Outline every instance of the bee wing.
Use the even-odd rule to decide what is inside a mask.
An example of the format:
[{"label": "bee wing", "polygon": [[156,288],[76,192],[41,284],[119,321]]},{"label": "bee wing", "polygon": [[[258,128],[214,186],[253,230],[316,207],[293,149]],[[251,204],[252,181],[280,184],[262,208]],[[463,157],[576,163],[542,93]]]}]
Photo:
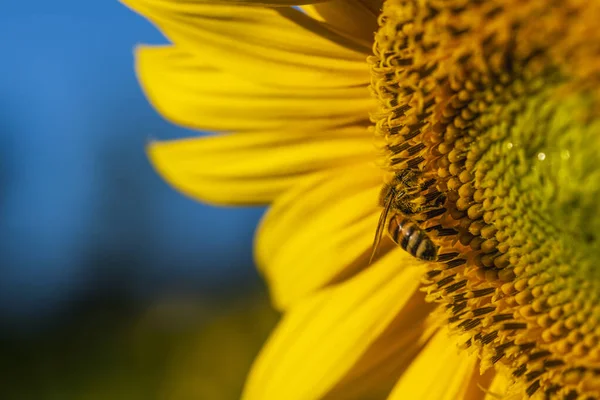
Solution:
[{"label": "bee wing", "polygon": [[384,209],[381,214],[378,223],[376,231],[372,248],[372,252],[369,261],[369,265],[371,264],[375,256],[382,237],[385,224],[388,215],[394,198],[394,194],[392,192],[387,200],[385,204]]}]

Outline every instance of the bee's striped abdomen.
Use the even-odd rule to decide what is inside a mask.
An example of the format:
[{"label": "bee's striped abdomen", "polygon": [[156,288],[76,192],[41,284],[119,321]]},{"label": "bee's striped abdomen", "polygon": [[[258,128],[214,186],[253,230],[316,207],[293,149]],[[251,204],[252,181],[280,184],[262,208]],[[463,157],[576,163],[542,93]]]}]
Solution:
[{"label": "bee's striped abdomen", "polygon": [[399,215],[395,215],[390,219],[388,231],[393,241],[413,256],[421,260],[432,261],[437,259],[437,247],[432,241],[424,230],[423,230],[414,222]]}]

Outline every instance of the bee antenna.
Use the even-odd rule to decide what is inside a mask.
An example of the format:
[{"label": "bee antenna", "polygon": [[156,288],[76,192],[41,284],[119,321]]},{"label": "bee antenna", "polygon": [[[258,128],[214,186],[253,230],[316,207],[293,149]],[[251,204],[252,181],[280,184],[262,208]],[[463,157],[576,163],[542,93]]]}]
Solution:
[{"label": "bee antenna", "polygon": [[375,235],[371,254],[368,265],[371,265],[376,255],[381,239],[386,220],[394,198],[395,196],[395,190],[392,188],[390,188],[390,192],[387,199],[386,198],[384,209],[381,214],[378,223]]}]

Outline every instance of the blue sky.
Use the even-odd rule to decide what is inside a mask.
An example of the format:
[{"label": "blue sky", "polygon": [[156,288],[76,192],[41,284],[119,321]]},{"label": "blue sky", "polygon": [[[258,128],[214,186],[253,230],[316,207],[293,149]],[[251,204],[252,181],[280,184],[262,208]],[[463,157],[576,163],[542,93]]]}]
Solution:
[{"label": "blue sky", "polygon": [[[27,2],[12,2],[0,15],[0,94],[0,257],[0,317],[21,320],[50,318],[64,306],[111,280],[141,299],[149,299],[185,284],[188,290],[198,290],[215,285],[256,279],[251,266],[251,243],[254,227],[263,209],[224,209],[205,206],[177,194],[155,175],[144,154],[144,144],[148,138],[173,138],[197,134],[174,126],[161,119],[144,99],[133,74],[133,47],[140,43],[164,43],[164,39],[147,21],[113,0],[53,1],[34,0]],[[131,260],[131,271],[117,269],[115,260]]]}]

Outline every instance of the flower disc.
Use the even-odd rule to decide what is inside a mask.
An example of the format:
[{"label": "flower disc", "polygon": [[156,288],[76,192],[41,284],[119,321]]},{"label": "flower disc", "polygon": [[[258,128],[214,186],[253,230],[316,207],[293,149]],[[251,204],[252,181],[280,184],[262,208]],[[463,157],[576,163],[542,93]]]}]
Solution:
[{"label": "flower disc", "polygon": [[443,212],[425,213],[419,224],[440,247],[438,262],[430,263],[426,279],[428,298],[439,303],[454,331],[465,335],[465,346],[476,349],[482,357],[482,367],[508,368],[526,395],[553,398],[594,398],[600,395],[600,273],[594,262],[600,253],[599,242],[600,155],[598,87],[600,72],[600,3],[592,1],[412,1],[388,0],[384,5],[371,63],[373,92],[379,100],[380,108],[372,117],[390,181],[400,170],[413,169],[424,179],[436,178],[435,184],[419,193],[424,203],[433,189],[446,195]]}]

